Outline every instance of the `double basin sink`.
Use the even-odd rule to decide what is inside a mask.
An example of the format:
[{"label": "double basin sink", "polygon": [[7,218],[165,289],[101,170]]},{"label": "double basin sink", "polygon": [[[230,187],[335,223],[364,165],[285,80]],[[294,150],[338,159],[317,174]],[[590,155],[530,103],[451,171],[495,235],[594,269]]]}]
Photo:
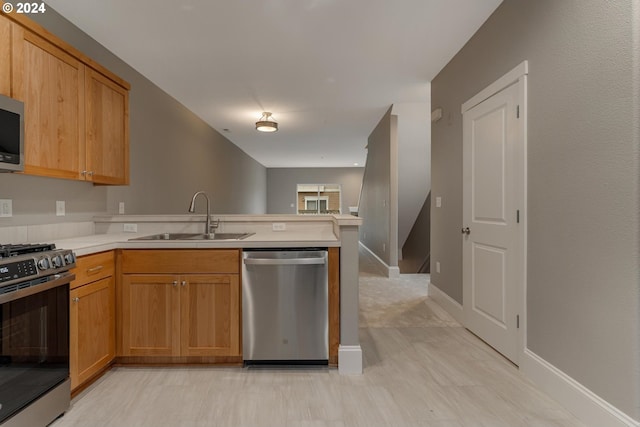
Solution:
[{"label": "double basin sink", "polygon": [[179,240],[242,240],[256,233],[213,233],[209,234],[193,233],[159,233],[152,235],[129,239],[130,240],[151,240],[153,241],[162,240],[166,241]]}]

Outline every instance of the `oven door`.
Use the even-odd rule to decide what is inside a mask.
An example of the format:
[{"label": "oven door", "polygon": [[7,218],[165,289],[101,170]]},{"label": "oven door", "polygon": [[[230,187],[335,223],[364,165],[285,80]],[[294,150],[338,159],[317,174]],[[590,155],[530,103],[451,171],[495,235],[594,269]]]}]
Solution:
[{"label": "oven door", "polygon": [[20,411],[67,379],[69,374],[69,284],[75,275],[68,273],[52,276],[51,280],[0,296],[0,424]]}]

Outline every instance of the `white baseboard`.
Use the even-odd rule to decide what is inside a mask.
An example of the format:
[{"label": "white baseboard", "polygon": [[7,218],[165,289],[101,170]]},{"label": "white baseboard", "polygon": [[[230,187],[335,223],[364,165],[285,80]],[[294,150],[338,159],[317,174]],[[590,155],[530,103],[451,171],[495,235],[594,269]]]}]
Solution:
[{"label": "white baseboard", "polygon": [[462,325],[464,324],[464,319],[463,306],[453,299],[448,295],[441,290],[431,281],[428,288],[428,296],[434,300],[437,303],[446,311],[458,322]]},{"label": "white baseboard", "polygon": [[359,375],[363,373],[363,363],[362,350],[360,345],[340,345],[338,351],[338,371],[340,375]]},{"label": "white baseboard", "polygon": [[400,271],[398,266],[389,266],[380,258],[365,245],[360,241],[359,244],[376,264],[380,268],[381,272],[389,278],[398,278],[400,275]]},{"label": "white baseboard", "polygon": [[640,427],[640,422],[631,418],[557,368],[528,349],[525,349],[523,358],[520,365],[521,372],[537,385],[541,389],[581,420],[586,425],[590,427]]}]

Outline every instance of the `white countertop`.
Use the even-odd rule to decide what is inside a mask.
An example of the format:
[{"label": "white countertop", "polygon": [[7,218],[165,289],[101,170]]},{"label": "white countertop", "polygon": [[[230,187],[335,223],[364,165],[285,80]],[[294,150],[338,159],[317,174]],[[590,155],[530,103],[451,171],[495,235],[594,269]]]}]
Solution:
[{"label": "white countertop", "polygon": [[286,233],[257,233],[241,240],[221,240],[217,241],[193,240],[173,240],[169,241],[147,240],[129,240],[155,233],[126,233],[98,234],[55,240],[56,248],[73,250],[77,257],[115,249],[181,249],[230,248],[276,248],[299,247],[340,247],[340,241],[334,235],[332,239],[323,236],[306,233],[284,232]]},{"label": "white countertop", "polygon": [[55,243],[58,248],[72,250],[79,256],[116,249],[191,248],[274,248],[335,247],[341,246],[341,230],[360,226],[363,219],[349,215],[217,215],[213,218],[218,224],[217,233],[255,233],[241,240],[130,240],[159,233],[203,233],[205,215],[102,215],[96,217],[91,221],[6,227],[0,227],[0,241],[4,243]]}]

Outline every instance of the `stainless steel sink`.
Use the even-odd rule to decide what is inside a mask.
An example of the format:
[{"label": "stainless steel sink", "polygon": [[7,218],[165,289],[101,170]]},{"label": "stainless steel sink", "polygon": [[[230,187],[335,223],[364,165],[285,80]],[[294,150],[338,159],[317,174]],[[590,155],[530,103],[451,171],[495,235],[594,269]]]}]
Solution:
[{"label": "stainless steel sink", "polygon": [[167,240],[165,241],[174,240],[242,240],[256,233],[213,233],[208,235],[199,233],[160,233],[152,235],[129,239],[130,240]]}]

